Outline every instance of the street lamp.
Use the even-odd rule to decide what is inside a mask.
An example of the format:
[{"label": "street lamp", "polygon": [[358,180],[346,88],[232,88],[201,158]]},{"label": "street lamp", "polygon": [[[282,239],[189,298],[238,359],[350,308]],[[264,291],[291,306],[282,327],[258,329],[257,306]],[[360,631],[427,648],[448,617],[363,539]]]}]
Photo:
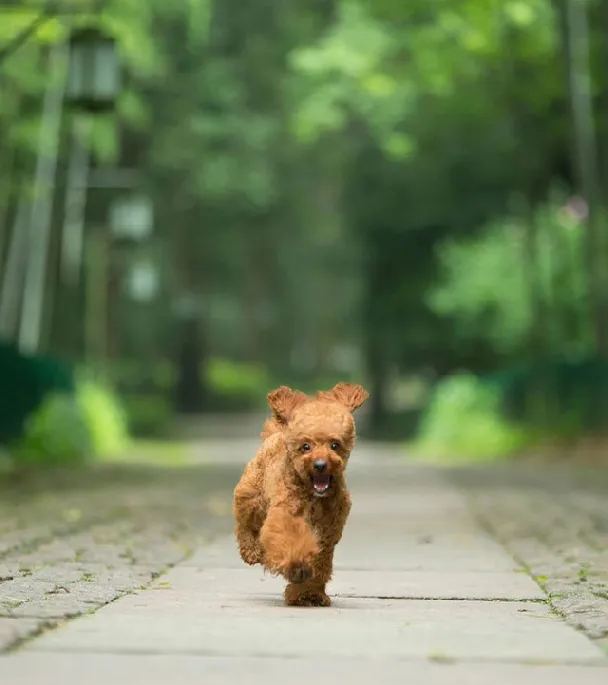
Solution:
[{"label": "street lamp", "polygon": [[158,268],[149,258],[137,260],[132,264],[129,272],[127,285],[129,294],[132,299],[138,302],[144,303],[153,300],[158,291],[159,285],[159,277]]},{"label": "street lamp", "polygon": [[113,237],[119,241],[136,242],[141,242],[151,234],[153,227],[153,209],[151,200],[144,195],[136,194],[130,194],[115,200],[110,209],[110,226]]},{"label": "street lamp", "polygon": [[66,103],[79,110],[88,113],[100,113],[113,111],[120,88],[121,75],[115,40],[96,28],[88,27],[72,31],[69,41],[69,61],[66,91]]}]

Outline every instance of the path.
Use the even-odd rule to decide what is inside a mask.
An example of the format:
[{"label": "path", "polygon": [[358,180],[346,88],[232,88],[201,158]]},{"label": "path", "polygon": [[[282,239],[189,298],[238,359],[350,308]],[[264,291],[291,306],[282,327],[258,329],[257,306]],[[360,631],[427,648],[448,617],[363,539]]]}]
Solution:
[{"label": "path", "polygon": [[[608,682],[608,660],[600,639],[594,642],[554,613],[544,592],[520,564],[532,567],[524,556],[539,554],[539,543],[521,526],[532,520],[535,532],[545,521],[526,500],[534,488],[499,471],[464,474],[408,465],[383,448],[361,445],[349,466],[354,503],[353,513],[338,551],[331,609],[298,609],[281,606],[281,582],[242,565],[236,554],[226,514],[230,489],[240,468],[237,449],[206,448],[200,460],[224,464],[153,483],[154,488],[127,488],[118,498],[129,514],[122,525],[133,519],[146,522],[131,548],[129,569],[139,569],[144,586],[160,568],[174,562],[169,549],[184,559],[146,588],[124,596],[96,611],[25,642],[19,649],[0,658],[0,682],[15,685],[124,685],[141,682],[150,685],[215,683],[234,685],[240,680],[256,685],[347,682],[380,685],[402,682],[444,685],[599,685]],[[601,515],[596,479],[586,490],[566,478],[569,494],[579,506],[580,547],[587,558],[602,540],[590,538],[590,530],[605,536]],[[88,563],[91,577],[96,573],[92,553],[102,562],[133,533],[122,532],[105,548],[90,537],[79,558],[55,566],[56,574]],[[565,597],[575,581],[601,588],[602,574],[608,570],[595,555],[596,566],[584,567],[593,578],[572,580],[573,569],[558,571]],[[174,543],[196,534],[196,529],[215,539],[209,544],[195,543],[192,555],[167,543],[170,528]],[[545,565],[541,583],[552,583],[551,546],[542,542]],[[591,625],[582,625],[593,638],[602,636],[601,618]],[[549,507],[552,525],[561,501],[548,499],[538,504]],[[565,529],[564,540],[575,534],[576,522]],[[506,545],[518,547],[509,552],[495,539],[497,534]],[[13,611],[3,621],[18,621]]]}]

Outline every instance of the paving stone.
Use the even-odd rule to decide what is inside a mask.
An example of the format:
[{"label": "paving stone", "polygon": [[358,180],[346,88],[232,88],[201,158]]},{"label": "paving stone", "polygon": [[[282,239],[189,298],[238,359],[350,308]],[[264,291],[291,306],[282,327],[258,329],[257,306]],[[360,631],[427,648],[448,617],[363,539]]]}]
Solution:
[{"label": "paving stone", "polygon": [[7,563],[0,563],[0,582],[9,580],[13,580],[14,578],[19,576],[21,572],[19,564],[15,562]]},{"label": "paving stone", "polygon": [[546,465],[542,468],[512,465],[499,471],[481,468],[450,473],[451,480],[459,485],[468,498],[479,519],[518,560],[525,565],[547,593],[556,611],[560,612],[572,626],[583,631],[592,639],[608,637],[608,494],[608,474],[607,470],[588,472],[570,467],[562,468]]},{"label": "paving stone", "polygon": [[[217,497],[218,488],[228,493],[237,475],[235,468],[205,468],[205,476],[143,469],[128,476],[124,470],[117,470],[110,478],[103,475],[104,470],[66,474],[67,479],[74,478],[74,483],[62,483],[55,492],[49,482],[40,483],[40,491],[27,485],[22,493],[13,486],[7,492],[0,481],[0,556],[4,555],[0,562],[0,615],[10,621],[9,626],[26,626],[25,617],[38,618],[47,622],[54,622],[94,610],[129,592],[141,589],[159,574],[179,561],[205,536],[214,536],[223,524],[221,516],[209,513],[208,500]],[[15,629],[7,629],[0,650],[6,650],[19,638]],[[224,518],[229,520],[230,507]],[[88,477],[96,482],[86,483]]]},{"label": "paving stone", "polygon": [[263,601],[201,599],[187,604],[188,596],[181,594],[176,604],[171,592],[148,592],[105,607],[93,616],[86,616],[38,639],[31,648],[37,651],[168,653],[194,653],[219,656],[298,657],[312,654],[315,658],[348,657],[358,653],[376,659],[439,658],[463,660],[549,660],[599,663],[604,655],[582,635],[571,630],[542,606],[509,602],[478,602],[346,600],[328,610],[288,608],[271,599]]},{"label": "paving stone", "polygon": [[16,685],[79,685],[85,681],[88,685],[131,685],[138,682],[147,685],[200,685],[203,681],[217,685],[234,685],[239,682],[258,682],[267,685],[284,685],[287,680],[292,685],[335,685],[342,682],[357,685],[393,685],[400,682],[430,685],[512,685],[606,685],[607,668],[587,666],[523,665],[475,663],[435,663],[419,660],[404,660],[382,661],[360,658],[336,659],[302,658],[298,659],[226,657],[205,657],[189,655],[135,655],[38,653],[26,652],[0,660],[0,681]]},{"label": "paving stone", "polygon": [[91,604],[76,598],[69,596],[57,596],[49,595],[40,600],[34,600],[23,603],[14,609],[12,613],[12,617],[51,619],[66,619],[71,617],[78,616],[94,608]]},{"label": "paving stone", "polygon": [[3,583],[0,587],[2,594],[2,598],[11,602],[28,600],[40,598],[52,591],[56,589],[56,582],[51,582],[37,581],[33,580],[29,577],[22,577]]},{"label": "paving stone", "polygon": [[[118,472],[82,490],[81,486],[22,502],[14,498],[1,538],[16,546],[1,561],[20,575],[0,582],[0,598],[12,586],[17,596],[2,610],[10,616],[0,619],[1,651],[45,626],[61,624],[0,660],[0,681],[11,685],[142,682],[147,684],[245,681],[270,685],[276,682],[395,682],[404,679],[431,684],[560,685],[605,683],[608,678],[608,661],[602,636],[606,516],[601,512],[606,492],[596,478],[548,477],[514,478],[510,469],[482,477],[475,469],[459,474],[409,464],[386,447],[367,445],[352,461],[353,513],[337,554],[331,609],[287,608],[281,600],[282,582],[241,564],[232,535],[207,546],[208,538],[231,530],[230,493],[240,473],[236,449],[230,466],[212,466],[224,453],[220,445],[204,469]],[[553,608],[546,603],[540,587],[549,593]],[[197,548],[191,559],[183,560],[191,548]],[[579,624],[587,634],[573,630]]]},{"label": "paving stone", "polygon": [[[18,641],[27,637],[35,633],[45,625],[45,621],[29,619],[17,618],[0,617],[0,652],[6,650]],[[0,661],[0,676],[2,673],[2,661]],[[11,683],[2,678],[0,682],[7,683]]]}]

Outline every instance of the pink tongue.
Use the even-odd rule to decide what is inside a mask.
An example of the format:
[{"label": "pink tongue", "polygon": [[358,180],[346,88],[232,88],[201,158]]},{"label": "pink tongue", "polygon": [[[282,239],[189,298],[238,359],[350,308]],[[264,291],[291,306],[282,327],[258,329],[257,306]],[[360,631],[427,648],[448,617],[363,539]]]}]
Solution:
[{"label": "pink tongue", "polygon": [[313,480],[314,484],[316,487],[323,488],[329,485],[330,480],[330,476],[328,475],[316,475]]}]

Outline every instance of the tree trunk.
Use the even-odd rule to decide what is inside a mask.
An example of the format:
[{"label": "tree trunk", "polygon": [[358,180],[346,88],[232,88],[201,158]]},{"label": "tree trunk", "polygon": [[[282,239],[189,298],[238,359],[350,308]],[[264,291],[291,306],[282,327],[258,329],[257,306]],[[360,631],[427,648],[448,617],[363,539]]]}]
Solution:
[{"label": "tree trunk", "polygon": [[595,335],[596,351],[599,357],[608,358],[608,323],[605,319],[606,307],[605,281],[601,248],[603,243],[602,233],[605,229],[602,211],[596,136],[591,92],[589,30],[586,4],[585,0],[565,0],[568,32],[568,72],[570,87],[576,169],[580,190],[588,205],[588,214],[586,240],[586,271],[588,279],[588,292],[590,312]]},{"label": "tree trunk", "polygon": [[178,378],[176,389],[175,402],[177,411],[184,414],[200,414],[206,409],[206,394],[202,376],[204,370],[201,366],[201,359],[204,359],[200,322],[198,317],[186,317],[178,325],[178,345],[176,357],[177,374]]},{"label": "tree trunk", "polygon": [[86,277],[85,286],[86,290],[85,321],[85,357],[90,366],[103,368],[107,360],[108,318],[108,304],[107,300],[108,274],[109,240],[107,227],[103,224],[98,223],[91,227],[88,238],[85,251],[86,267]]}]

